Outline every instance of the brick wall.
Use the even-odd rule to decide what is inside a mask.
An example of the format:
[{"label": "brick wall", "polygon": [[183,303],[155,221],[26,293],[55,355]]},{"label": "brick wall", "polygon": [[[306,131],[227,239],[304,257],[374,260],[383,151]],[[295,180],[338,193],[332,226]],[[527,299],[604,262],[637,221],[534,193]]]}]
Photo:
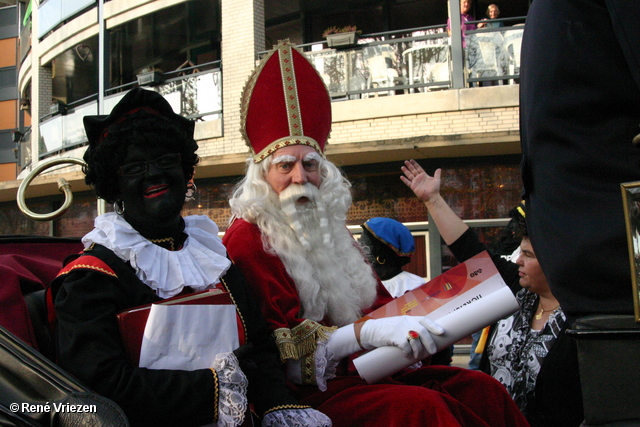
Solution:
[{"label": "brick wall", "polygon": [[334,124],[332,130],[330,144],[335,145],[339,144],[375,141],[383,139],[399,139],[427,135],[431,136],[436,135],[480,134],[490,132],[511,131],[519,129],[519,109],[515,107],[505,107],[473,110],[395,116],[373,119],[347,121]]},{"label": "brick wall", "polygon": [[224,113],[223,128],[223,137],[200,142],[199,156],[203,157],[248,152],[247,147],[241,137],[239,129],[240,125],[240,99],[242,91],[250,73],[254,69],[256,55],[259,51],[264,50],[264,2],[259,0],[221,0],[222,28],[222,62],[224,66],[223,91],[223,109]]}]

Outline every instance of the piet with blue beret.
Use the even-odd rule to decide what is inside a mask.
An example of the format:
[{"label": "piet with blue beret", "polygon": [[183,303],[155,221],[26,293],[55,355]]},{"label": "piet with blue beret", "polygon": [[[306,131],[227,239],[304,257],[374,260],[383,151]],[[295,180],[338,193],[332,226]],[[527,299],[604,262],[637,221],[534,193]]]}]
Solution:
[{"label": "piet with blue beret", "polygon": [[415,251],[415,243],[414,238],[408,228],[396,220],[384,217],[374,217],[365,222],[362,226],[363,232],[360,242],[365,247],[368,259],[381,280],[387,280],[397,275],[402,271],[402,267],[410,262],[410,257]]},{"label": "piet with blue beret", "polygon": [[370,219],[363,224],[363,228],[367,230],[377,239],[391,248],[399,256],[410,257],[415,251],[415,244],[414,239],[408,228],[401,223],[391,218],[379,217],[375,217]]}]

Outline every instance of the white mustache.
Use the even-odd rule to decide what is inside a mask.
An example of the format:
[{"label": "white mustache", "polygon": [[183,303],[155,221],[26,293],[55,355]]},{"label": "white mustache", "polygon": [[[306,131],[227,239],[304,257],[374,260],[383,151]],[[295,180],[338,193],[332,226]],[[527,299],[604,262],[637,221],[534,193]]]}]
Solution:
[{"label": "white mustache", "polygon": [[285,189],[280,193],[279,198],[283,206],[291,201],[296,202],[305,196],[311,202],[315,203],[319,197],[319,189],[309,182],[304,184],[291,184]]},{"label": "white mustache", "polygon": [[[323,244],[330,247],[331,241],[330,233],[328,231],[328,221],[324,204],[321,198],[319,189],[310,183],[302,184],[291,184],[279,194],[282,212],[290,219],[290,225],[296,234],[300,242],[306,250],[310,250],[312,246],[308,239],[308,232],[305,230],[300,222],[300,216],[301,212],[316,209],[319,215],[319,225],[323,235]],[[302,198],[307,198],[309,202],[302,204],[296,203]]]}]

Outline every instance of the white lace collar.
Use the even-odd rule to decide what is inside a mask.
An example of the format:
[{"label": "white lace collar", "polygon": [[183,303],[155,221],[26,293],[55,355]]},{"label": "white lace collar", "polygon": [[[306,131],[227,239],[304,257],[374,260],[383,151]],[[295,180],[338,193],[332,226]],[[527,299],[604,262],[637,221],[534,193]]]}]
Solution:
[{"label": "white lace collar", "polygon": [[93,243],[102,245],[113,251],[121,259],[129,262],[136,272],[137,277],[151,288],[163,299],[177,295],[187,285],[197,292],[208,288],[217,283],[230,267],[231,263],[226,256],[226,250],[218,236],[218,226],[206,216],[196,215],[185,217],[185,232],[188,236],[181,251],[170,251],[154,244],[139,234],[126,220],[114,213],[108,213],[95,218],[95,228],[81,239],[86,249]]}]

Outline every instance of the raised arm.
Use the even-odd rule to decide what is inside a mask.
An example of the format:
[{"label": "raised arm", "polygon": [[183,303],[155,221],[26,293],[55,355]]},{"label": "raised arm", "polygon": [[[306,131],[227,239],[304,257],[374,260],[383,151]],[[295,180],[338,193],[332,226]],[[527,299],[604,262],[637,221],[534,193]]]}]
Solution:
[{"label": "raised arm", "polygon": [[402,168],[404,175],[399,178],[413,191],[418,198],[424,202],[446,244],[450,245],[456,241],[469,227],[462,221],[440,195],[441,178],[441,169],[437,169],[433,176],[428,175],[418,163],[414,160],[407,160]]}]

